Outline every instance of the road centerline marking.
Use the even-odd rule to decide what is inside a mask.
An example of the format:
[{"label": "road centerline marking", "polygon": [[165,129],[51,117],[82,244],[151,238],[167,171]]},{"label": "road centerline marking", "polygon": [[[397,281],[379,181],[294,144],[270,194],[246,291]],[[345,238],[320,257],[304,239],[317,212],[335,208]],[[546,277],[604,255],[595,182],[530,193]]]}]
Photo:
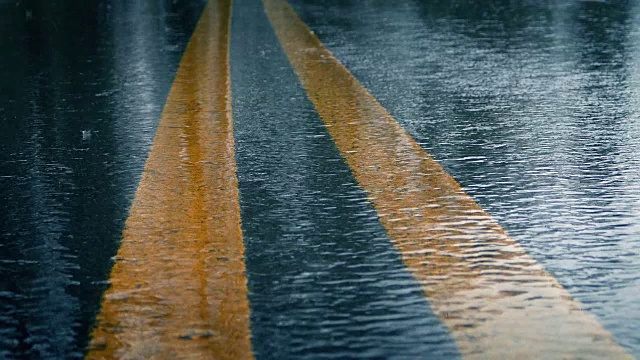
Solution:
[{"label": "road centerline marking", "polygon": [[452,333],[465,358],[504,358],[512,359],[535,358],[594,358],[631,358],[615,341],[611,335],[548,273],[481,208],[460,186],[398,123],[324,46],[284,0],[264,0],[265,9],[284,51],[337,147],[378,212],[380,220],[411,273],[419,280],[433,309]]},{"label": "road centerline marking", "polygon": [[231,0],[211,0],[205,7],[183,56],[165,106],[125,227],[122,240],[111,275],[111,287],[106,291],[86,359],[137,358],[249,359],[253,357],[250,343],[249,314],[239,202],[230,96],[229,43]]}]

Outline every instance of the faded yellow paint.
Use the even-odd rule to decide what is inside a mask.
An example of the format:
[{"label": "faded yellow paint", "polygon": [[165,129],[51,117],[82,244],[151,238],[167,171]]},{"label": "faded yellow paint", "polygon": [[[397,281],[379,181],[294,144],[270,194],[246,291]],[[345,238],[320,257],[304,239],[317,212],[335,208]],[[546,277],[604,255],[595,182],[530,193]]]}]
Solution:
[{"label": "faded yellow paint", "polygon": [[230,98],[230,85],[228,53],[231,0],[212,0],[205,8],[185,52],[166,103],[135,199],[132,206],[111,276],[111,286],[105,294],[86,359],[252,359],[249,325],[249,310],[239,207]]},{"label": "faded yellow paint", "polygon": [[631,358],[614,340],[610,334],[537,263],[476,203],[463,191],[459,185],[395,120],[321,43],[284,0],[264,0],[265,8],[277,35],[302,84],[358,182],[367,192],[378,213],[382,223],[408,268],[421,283],[432,308],[452,333],[462,354],[467,358],[498,359],[602,359]]}]

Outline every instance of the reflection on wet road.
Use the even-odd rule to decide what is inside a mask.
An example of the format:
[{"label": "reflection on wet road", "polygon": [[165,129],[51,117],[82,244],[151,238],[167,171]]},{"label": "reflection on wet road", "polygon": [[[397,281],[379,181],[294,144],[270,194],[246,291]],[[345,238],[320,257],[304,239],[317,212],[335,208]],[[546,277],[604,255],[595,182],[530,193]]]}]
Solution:
[{"label": "reflection on wet road", "polygon": [[481,1],[468,4],[463,1],[405,2],[401,7],[369,1],[361,2],[337,1],[331,6],[320,6],[314,1],[295,0],[296,9],[325,44],[419,143],[461,183],[464,189],[508,231],[512,236],[616,336],[636,357],[640,356],[640,214],[637,210],[640,202],[640,109],[637,102],[640,97],[640,30],[636,25],[640,19],[638,2],[535,2]]},{"label": "reflection on wet road", "polygon": [[407,272],[379,222],[375,211],[354,179],[300,85],[279,45],[259,0],[235,2],[232,22],[231,61],[234,118],[236,129],[238,170],[251,314],[253,348],[257,358],[272,359],[305,358],[455,358],[457,353],[455,346],[424,298],[419,285]]},{"label": "reflection on wet road", "polygon": [[341,152],[378,212],[379,218],[413,274],[423,284],[425,293],[438,315],[449,328],[465,358],[562,358],[575,357],[612,358],[625,357],[624,353],[594,319],[586,315],[551,276],[543,271],[459,186],[396,122],[314,36],[283,0],[265,0],[266,10],[289,58],[301,81]]},{"label": "reflection on wet road", "polygon": [[187,43],[204,7],[204,1],[89,1],[79,5],[31,0],[0,4],[0,244],[0,358],[81,358],[101,305],[90,357],[206,356],[211,353],[230,358],[317,358],[594,357],[624,357],[618,342],[633,356],[640,357],[640,212],[640,90],[640,3],[633,1],[409,1],[405,2],[290,0],[294,8],[331,54],[279,0],[244,0],[234,0],[231,20],[228,1],[211,0],[186,53]]},{"label": "reflection on wet road", "polygon": [[153,3],[118,1],[112,3],[88,1],[79,6],[72,1],[1,1],[0,9],[0,193],[0,358],[63,359],[81,357],[112,265],[110,258],[116,253],[124,222],[176,68],[202,7],[199,2]]}]

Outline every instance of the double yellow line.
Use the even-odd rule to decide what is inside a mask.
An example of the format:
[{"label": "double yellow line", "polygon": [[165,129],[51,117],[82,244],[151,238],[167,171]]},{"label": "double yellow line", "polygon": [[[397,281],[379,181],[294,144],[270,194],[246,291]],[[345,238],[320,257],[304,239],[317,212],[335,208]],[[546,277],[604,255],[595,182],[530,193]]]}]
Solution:
[{"label": "double yellow line", "polygon": [[[434,161],[306,27],[285,0],[264,0],[266,12],[295,72],[361,187],[366,190],[387,232],[412,274],[419,280],[433,309],[452,333],[464,357],[472,358],[608,358],[631,358],[596,321],[479,206],[438,163]],[[214,0],[206,7],[184,55],[161,120],[130,215],[94,334],[87,358],[252,358],[244,268],[230,102],[228,47],[230,0]]]},{"label": "double yellow line", "polygon": [[206,6],[184,54],[165,106],[125,228],[122,241],[111,275],[111,286],[105,294],[87,357],[91,359],[244,359],[252,357],[249,335],[249,312],[239,205],[230,99],[229,52],[231,0],[214,0]]}]

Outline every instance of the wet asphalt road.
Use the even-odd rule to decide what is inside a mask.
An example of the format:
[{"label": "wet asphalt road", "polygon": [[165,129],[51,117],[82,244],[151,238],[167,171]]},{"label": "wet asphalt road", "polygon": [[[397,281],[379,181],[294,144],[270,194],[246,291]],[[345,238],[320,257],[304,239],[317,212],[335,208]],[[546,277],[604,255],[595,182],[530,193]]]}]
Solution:
[{"label": "wet asphalt road", "polygon": [[[532,2],[482,1],[469,4],[463,1],[412,2],[397,6],[369,2],[365,5],[346,2],[327,7],[318,2],[292,1],[297,11],[326,45],[401,123],[519,243],[593,313],[636,357],[640,356],[640,226],[638,208],[640,201],[640,119],[639,96],[640,4],[632,1],[612,2]],[[373,44],[377,46],[357,46],[353,44]]]},{"label": "wet asphalt road", "polygon": [[416,281],[408,274],[378,220],[375,211],[354,179],[304,92],[279,45],[259,1],[237,3],[232,24],[232,42],[231,61],[235,130],[242,213],[248,278],[254,352],[258,358],[274,359],[308,357],[343,358],[368,357],[389,358],[400,357],[456,357],[456,350],[446,332],[430,310]]},{"label": "wet asphalt road", "polygon": [[[202,8],[198,2],[56,2],[4,2],[0,3],[0,34],[2,46],[0,68],[0,205],[0,358],[77,358],[81,356],[107,280],[123,227],[174,73]],[[82,131],[90,131],[92,135],[83,137]]]},{"label": "wet asphalt road", "polygon": [[[632,355],[640,357],[640,129],[640,2],[592,2],[420,1],[395,4],[372,1],[291,1],[292,5],[313,31],[394,117],[524,248],[597,318]],[[81,358],[130,208],[175,71],[203,7],[203,1],[66,2],[0,1],[0,284],[0,358]],[[456,346],[400,259],[376,214],[333,142],[282,51],[258,0],[236,0],[232,17],[230,58],[236,154],[251,317],[252,345],[256,358],[457,357]]]}]

